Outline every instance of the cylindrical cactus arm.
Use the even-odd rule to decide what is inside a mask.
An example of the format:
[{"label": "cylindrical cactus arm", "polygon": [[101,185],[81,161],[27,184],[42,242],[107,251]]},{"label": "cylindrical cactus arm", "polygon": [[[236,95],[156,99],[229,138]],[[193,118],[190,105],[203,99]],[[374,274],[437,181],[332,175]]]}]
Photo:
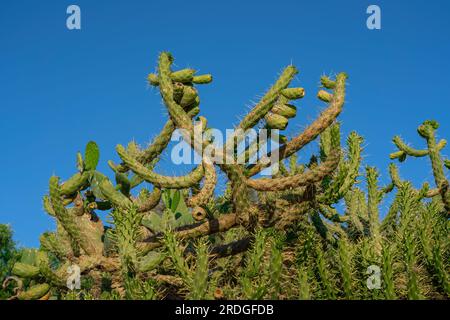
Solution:
[{"label": "cylindrical cactus arm", "polygon": [[95,176],[96,181],[95,181],[104,199],[108,201],[113,205],[117,207],[124,208],[128,208],[132,206],[132,201],[126,196],[115,188],[109,179],[105,176],[100,173],[96,172]]},{"label": "cylindrical cactus arm", "polygon": [[374,243],[374,249],[377,254],[381,253],[382,246],[382,242],[380,230],[379,205],[381,201],[383,196],[383,192],[378,188],[378,181],[379,173],[375,168],[371,167],[366,167],[367,191],[367,204],[369,220],[370,233]]},{"label": "cylindrical cactus arm", "polygon": [[[354,184],[359,174],[359,169],[361,162],[361,155],[362,149],[361,145],[363,141],[362,137],[352,131],[347,140],[347,145],[348,151],[347,156],[347,160],[342,159],[334,176],[332,182],[328,185],[323,194],[319,196],[318,201],[324,204],[330,205],[337,202],[344,197]],[[321,152],[322,154],[322,158],[327,159],[324,156],[330,152],[322,148]],[[335,147],[336,143],[329,143],[330,147],[326,149],[333,150]],[[320,142],[323,142],[322,137]],[[325,132],[329,130],[328,128]],[[335,127],[333,126],[329,128]]]},{"label": "cylindrical cactus arm", "polygon": [[141,213],[149,211],[153,209],[160,202],[161,196],[161,189],[157,187],[154,187],[153,191],[146,197],[143,199],[137,198],[134,203],[137,203],[137,211]]},{"label": "cylindrical cactus arm", "polygon": [[400,177],[397,166],[393,163],[392,162],[389,166],[389,172],[392,182],[392,184],[399,189],[403,182]]},{"label": "cylindrical cactus arm", "polygon": [[72,195],[78,191],[88,187],[89,179],[90,175],[89,172],[85,171],[84,172],[75,174],[67,180],[62,183],[60,188],[61,190],[61,195],[65,196],[69,196]]},{"label": "cylindrical cactus arm", "polygon": [[[297,152],[316,138],[327,128],[332,125],[332,124],[341,112],[345,101],[345,84],[347,76],[344,72],[337,75],[334,85],[333,97],[328,106],[313,123],[308,126],[304,131],[285,144],[280,147],[277,153],[280,160],[287,158]],[[246,174],[249,177],[253,176],[257,174],[271,163],[276,162],[272,158],[269,164],[260,162],[250,168]]]},{"label": "cylindrical cactus arm", "polygon": [[419,134],[427,140],[428,150],[436,185],[440,190],[443,202],[448,214],[450,214],[450,196],[449,183],[444,173],[444,164],[440,154],[440,150],[439,146],[436,142],[435,130],[436,131],[440,125],[435,121],[425,121],[418,129]]},{"label": "cylindrical cactus arm", "polygon": [[[391,191],[394,186],[398,189],[402,188],[403,183],[404,184],[408,182],[402,180],[400,177],[399,171],[397,167],[393,162],[389,166],[389,172],[391,179],[392,183],[383,189],[384,192],[389,192]],[[421,198],[425,197],[427,198],[431,198],[436,196],[440,194],[440,189],[438,188],[429,189],[429,185],[426,181],[422,186],[420,190],[415,190],[416,194]]]},{"label": "cylindrical cactus arm", "polygon": [[114,227],[113,236],[117,246],[122,270],[124,274],[137,272],[138,268],[138,255],[137,242],[139,239],[140,228],[142,219],[142,215],[136,211],[135,207],[125,209],[119,208],[113,210],[111,214],[114,219],[115,229]]},{"label": "cylindrical cactus arm", "polygon": [[[321,133],[320,137],[320,141],[319,145],[320,149],[320,158],[323,162],[326,158],[334,148],[341,148],[341,141],[340,126],[339,122],[336,122]],[[349,139],[347,142],[349,143]]]},{"label": "cylindrical cactus arm", "polygon": [[[400,151],[390,154],[391,159],[397,158],[401,161],[405,160],[407,155],[412,156],[419,157],[427,155],[430,157],[434,177],[437,188],[430,190],[428,185],[424,184],[421,190],[416,190],[419,197],[433,197],[440,193],[446,212],[450,213],[450,197],[449,182],[446,177],[444,171],[444,167],[445,163],[441,156],[440,152],[446,145],[446,140],[440,140],[437,144],[435,132],[440,125],[435,121],[428,120],[418,127],[418,134],[427,140],[427,150],[416,150],[406,146],[398,137],[394,138],[394,142],[395,142]],[[400,187],[403,184],[399,178],[397,170],[395,166],[391,165],[390,170],[393,183],[396,187]]]},{"label": "cylindrical cactus arm", "polygon": [[[407,157],[405,156],[419,157],[423,157],[429,155],[429,150],[421,150],[415,149],[407,145],[399,136],[395,136],[393,139],[394,144],[396,145],[399,150],[399,151],[390,154],[390,158],[392,159],[396,159],[398,158],[401,162],[402,161]],[[438,142],[436,146],[439,151],[443,149],[446,145],[447,144],[446,140],[443,139]]]},{"label": "cylindrical cactus arm", "polygon": [[167,188],[178,189],[187,188],[192,186],[199,182],[203,177],[204,173],[204,169],[202,165],[197,166],[192,172],[184,176],[176,177],[164,176],[153,172],[137,161],[128,154],[123,146],[117,144],[116,150],[124,163],[136,174],[142,177],[146,181],[151,183],[155,186],[159,188]]},{"label": "cylindrical cactus arm", "polygon": [[89,255],[96,255],[101,254],[103,246],[101,239],[97,234],[95,228],[90,229],[87,225],[88,222],[83,223],[82,220],[85,217],[78,217],[69,210],[66,209],[63,203],[59,183],[59,178],[55,176],[50,178],[49,185],[51,203],[56,217],[70,237],[72,239]]},{"label": "cylindrical cactus arm", "polygon": [[162,52],[159,57],[158,70],[160,91],[171,118],[175,122],[176,127],[184,129],[191,133],[193,129],[193,126],[190,118],[180,105],[176,103],[173,97],[174,92],[173,85],[171,77],[171,72],[170,67],[173,61],[172,55],[166,52]]},{"label": "cylindrical cactus arm", "polygon": [[420,157],[422,157],[428,155],[428,150],[418,150],[411,147],[406,144],[399,136],[395,136],[393,139],[394,144],[396,145],[400,152],[400,153],[391,154],[391,159],[398,158],[396,157],[401,157],[405,154],[409,156]]},{"label": "cylindrical cactus arm", "polygon": [[320,213],[326,218],[331,221],[341,223],[346,222],[350,220],[350,216],[339,214],[336,209],[328,205],[319,204],[318,207]]},{"label": "cylindrical cactus arm", "polygon": [[13,267],[12,272],[15,276],[26,279],[34,279],[38,281],[43,279],[49,284],[56,287],[60,287],[64,285],[64,281],[60,274],[59,274],[50,267],[49,257],[46,252],[42,251],[35,251],[37,252],[33,260],[26,263],[20,262],[16,262]]},{"label": "cylindrical cactus arm", "polygon": [[263,97],[260,101],[244,118],[239,125],[238,128],[245,130],[251,128],[259,122],[270,110],[283,89],[287,88],[287,87],[298,72],[296,68],[293,65],[286,67],[279,78],[276,82]]},{"label": "cylindrical cactus arm", "polygon": [[45,195],[43,198],[43,205],[44,211],[48,213],[50,216],[55,217],[55,213],[51,204],[51,203],[50,199],[48,195]]},{"label": "cylindrical cactus arm", "polygon": [[364,227],[363,222],[367,221],[366,216],[366,207],[365,196],[363,192],[358,188],[354,188],[351,192],[347,193],[345,197],[346,210],[346,214],[349,218],[348,223],[352,231],[356,231],[360,234],[364,234]]},{"label": "cylindrical cactus arm", "polygon": [[57,257],[62,260],[73,258],[74,254],[70,242],[65,239],[61,237],[56,233],[51,232],[47,232],[41,235],[40,240],[41,248],[47,251],[53,253]]},{"label": "cylindrical cactus arm", "polygon": [[348,138],[347,142],[348,150],[348,161],[346,161],[346,173],[345,178],[340,182],[338,190],[337,195],[334,199],[334,201],[345,196],[345,195],[352,187],[356,181],[359,174],[359,168],[361,163],[362,157],[361,157],[363,138],[354,132],[352,132]]},{"label": "cylindrical cactus arm", "polygon": [[17,298],[20,300],[36,300],[41,299],[47,295],[50,290],[50,286],[46,283],[42,284],[38,284],[30,287],[28,290],[18,293]]},{"label": "cylindrical cactus arm", "polygon": [[[226,231],[236,226],[237,226],[236,214],[232,213],[228,214],[224,214],[215,219],[212,219],[205,222],[199,223],[194,224],[190,226],[184,226],[179,229],[175,229],[175,234],[178,239],[190,239]],[[149,237],[139,244],[139,250],[144,254],[154,249],[162,246],[162,236],[163,235],[159,234],[154,236]]]},{"label": "cylindrical cactus arm", "polygon": [[316,167],[304,173],[288,177],[274,178],[247,179],[245,182],[249,187],[259,191],[282,191],[291,188],[295,188],[315,183],[321,181],[326,176],[331,174],[337,167],[339,163],[341,155],[340,150],[334,150],[327,159],[327,160]]},{"label": "cylindrical cactus arm", "polygon": [[164,126],[158,136],[153,139],[151,145],[146,149],[142,153],[137,160],[143,164],[148,164],[154,159],[159,156],[169,143],[172,135],[176,127],[171,119],[169,119]]},{"label": "cylindrical cactus arm", "polygon": [[[196,70],[190,69],[184,69],[171,73],[170,77],[172,81],[177,82],[184,83],[207,84],[212,81],[212,74],[206,74],[195,76]],[[148,80],[151,85],[155,86],[159,86],[159,79],[157,74],[152,73],[148,75]]]},{"label": "cylindrical cactus arm", "polygon": [[217,176],[216,171],[214,165],[207,159],[203,160],[204,174],[204,182],[203,186],[199,192],[195,195],[190,198],[187,203],[189,207],[202,206],[207,205],[211,198],[214,194],[215,187],[217,183]]},{"label": "cylindrical cactus arm", "polygon": [[[136,160],[142,164],[145,165],[152,163],[167,147],[170,142],[173,133],[176,127],[172,119],[168,119],[161,131],[152,141],[150,145],[137,156]],[[191,118],[195,116],[199,113],[200,109],[196,107],[188,111],[188,116]],[[125,164],[122,163],[115,168],[120,172],[124,172],[129,171]]]},{"label": "cylindrical cactus arm", "polygon": [[49,184],[50,198],[53,210],[58,220],[69,235],[73,240],[87,252],[89,252],[89,245],[85,244],[81,236],[80,226],[78,224],[75,217],[71,215],[65,207],[62,202],[62,197],[59,184],[59,178],[55,176],[50,178]]}]

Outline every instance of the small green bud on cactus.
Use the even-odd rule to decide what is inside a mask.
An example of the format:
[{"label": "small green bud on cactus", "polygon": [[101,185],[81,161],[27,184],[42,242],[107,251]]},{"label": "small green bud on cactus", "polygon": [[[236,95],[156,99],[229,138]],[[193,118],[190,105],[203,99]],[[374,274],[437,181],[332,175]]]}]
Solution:
[{"label": "small green bud on cactus", "polygon": [[332,100],[333,96],[332,94],[324,90],[320,90],[317,95],[317,97],[321,100],[325,102],[330,102]]},{"label": "small green bud on cactus", "polygon": [[179,104],[184,108],[185,108],[194,104],[198,95],[198,93],[196,89],[190,86],[185,86],[184,88],[183,95]]},{"label": "small green bud on cactus", "polygon": [[[172,81],[177,82],[184,83],[188,83],[193,82],[194,78],[195,70],[191,69],[184,69],[171,73],[170,77]],[[159,86],[160,83],[158,75],[153,73],[150,73],[147,78],[148,82],[152,85],[155,86]],[[201,81],[195,83],[209,83],[207,82],[200,82],[202,81],[206,81],[208,80],[208,76],[210,76],[210,82],[213,78],[209,75],[200,75],[198,81]]]},{"label": "small green bud on cactus", "polygon": [[33,286],[26,291],[22,292],[18,294],[18,299],[21,300],[36,300],[43,297],[45,295],[49,292],[50,288],[51,287],[47,284],[39,284]]},{"label": "small green bud on cactus", "polygon": [[276,129],[283,130],[287,127],[288,123],[288,119],[283,116],[276,114],[272,113],[268,113],[265,117],[266,122],[268,127],[272,129]]},{"label": "small green bud on cactus", "polygon": [[152,85],[154,86],[158,86],[159,84],[159,80],[157,75],[153,73],[150,73],[147,78],[148,82]]},{"label": "small green bud on cactus", "polygon": [[423,123],[423,124],[419,126],[418,130],[417,130],[420,135],[425,138],[428,138],[432,136],[434,130],[438,129],[439,125],[436,121],[432,120],[428,120]]},{"label": "small green bud on cactus", "polygon": [[274,106],[271,111],[272,113],[280,115],[287,118],[292,118],[296,116],[297,109],[296,106],[289,104],[278,104]]},{"label": "small green bud on cactus", "polygon": [[281,91],[281,94],[288,99],[291,100],[299,99],[304,97],[305,93],[305,92],[304,88],[286,88]]},{"label": "small green bud on cactus", "polygon": [[78,191],[79,190],[85,187],[88,181],[89,176],[86,172],[82,173],[78,172],[71,177],[67,180],[61,185],[61,194],[64,195],[71,195]]},{"label": "small green bud on cactus", "polygon": [[321,78],[321,82],[322,86],[328,89],[335,89],[336,87],[336,82],[331,80],[330,78],[326,76],[322,76]]},{"label": "small green bud on cactus", "polygon": [[192,82],[196,84],[207,84],[213,81],[212,76],[211,74],[206,74],[204,75],[194,76]]},{"label": "small green bud on cactus", "polygon": [[175,82],[188,83],[192,82],[194,75],[196,71],[192,69],[184,69],[172,73],[170,76],[171,80]]}]

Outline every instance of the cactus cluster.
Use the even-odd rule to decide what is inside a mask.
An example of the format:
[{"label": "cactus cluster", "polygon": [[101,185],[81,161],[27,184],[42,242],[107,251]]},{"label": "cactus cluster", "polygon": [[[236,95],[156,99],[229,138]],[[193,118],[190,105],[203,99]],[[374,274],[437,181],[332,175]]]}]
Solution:
[{"label": "cactus cluster", "polygon": [[[426,185],[419,189],[400,179],[395,165],[390,166],[392,184],[379,187],[377,169],[370,167],[361,175],[362,148],[363,138],[353,131],[347,138],[345,146],[341,145],[340,124],[336,121],[344,106],[347,74],[339,72],[334,79],[323,76],[317,98],[327,104],[319,116],[301,132],[290,139],[284,137],[277,153],[268,153],[252,164],[218,163],[215,157],[227,151],[216,145],[209,155],[203,152],[209,141],[200,146],[194,142],[194,117],[201,121],[203,133],[209,130],[206,118],[199,117],[200,101],[197,85],[209,84],[213,77],[208,74],[199,75],[192,69],[172,71],[173,55],[163,51],[159,57],[157,73],[148,75],[149,84],[159,89],[169,117],[161,131],[145,149],[133,142],[115,147],[121,163],[108,162],[115,181],[97,170],[100,154],[96,143],[88,142],[84,155],[77,153],[77,173],[63,182],[56,175],[49,179],[49,194],[43,198],[44,210],[58,222],[56,231],[42,234],[40,250],[28,250],[15,265],[7,282],[16,281],[18,286],[14,299],[153,299],[174,298],[197,299],[287,299],[424,298],[449,297],[448,258],[449,251],[448,220],[450,193],[444,171],[450,164],[439,155],[446,143],[435,139],[436,122],[428,121],[419,127],[419,134],[427,140],[427,150],[414,150],[397,137],[393,140],[399,150],[390,157],[402,161],[408,156],[430,157],[436,184],[435,190]],[[268,129],[284,130],[298,112],[293,103],[305,95],[304,88],[289,87],[298,70],[291,65],[284,69],[279,78],[235,128],[245,130],[263,125]],[[185,176],[167,176],[156,173],[154,168],[176,129],[183,129],[185,139],[202,158],[202,162]],[[68,267],[79,265],[83,288],[72,292],[67,287]],[[375,290],[368,289],[366,272],[371,265],[381,268],[381,287]],[[305,164],[298,164],[297,153],[317,139],[319,143],[319,151]],[[394,190],[396,194],[386,217],[380,220],[379,205],[386,194]],[[215,194],[219,169],[229,179],[224,195]],[[280,169],[269,178],[255,177],[264,169],[275,164]],[[108,211],[111,221],[105,226],[98,216],[98,211]],[[366,178],[366,191],[358,186],[360,178]],[[339,213],[340,204],[345,204],[345,213]],[[248,147],[244,152],[247,160],[250,156]],[[241,156],[235,147],[233,157]]]}]

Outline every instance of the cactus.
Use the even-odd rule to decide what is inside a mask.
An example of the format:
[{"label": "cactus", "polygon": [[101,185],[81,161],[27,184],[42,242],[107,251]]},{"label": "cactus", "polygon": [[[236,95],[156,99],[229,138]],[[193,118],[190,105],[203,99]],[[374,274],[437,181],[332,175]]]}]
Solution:
[{"label": "cactus", "polygon": [[[339,299],[408,298],[449,297],[448,258],[448,221],[437,213],[449,209],[449,190],[444,171],[450,164],[439,155],[446,143],[435,139],[436,122],[428,121],[419,127],[419,134],[427,140],[427,149],[417,151],[397,137],[393,141],[400,150],[390,156],[402,161],[409,157],[430,157],[436,186],[433,190],[426,183],[418,190],[401,178],[395,165],[390,165],[391,183],[380,188],[377,169],[367,166],[365,175],[360,173],[363,138],[355,132],[350,133],[343,146],[338,118],[344,107],[347,75],[340,72],[334,79],[323,76],[317,98],[327,105],[313,122],[290,139],[283,136],[279,149],[257,158],[256,163],[219,163],[229,151],[225,147],[212,145],[210,139],[198,145],[193,138],[199,128],[204,135],[211,129],[205,117],[198,116],[199,126],[193,121],[200,111],[200,92],[196,85],[212,83],[211,74],[198,75],[194,69],[172,70],[174,59],[170,53],[162,52],[158,60],[158,73],[147,76],[149,84],[158,88],[169,116],[161,131],[146,148],[133,142],[115,147],[121,163],[108,162],[115,180],[97,170],[100,154],[98,146],[92,141],[87,144],[84,155],[77,154],[76,174],[64,181],[54,175],[49,180],[49,194],[42,199],[45,211],[57,221],[57,231],[42,234],[40,250],[25,252],[11,271],[17,279],[24,279],[27,287],[17,290],[16,299],[44,299],[51,293],[60,298],[159,299],[169,291],[183,299],[263,298]],[[244,131],[264,124],[269,131],[284,130],[298,115],[295,103],[306,94],[302,87],[289,87],[298,70],[292,64],[284,69],[278,79],[235,128]],[[168,176],[157,173],[155,167],[176,129],[183,129],[183,138],[203,160],[190,172],[181,176]],[[93,285],[78,292],[69,292],[65,286],[68,266],[74,264],[80,267],[83,277],[93,279]],[[371,292],[366,285],[366,269],[373,263],[383,269],[380,292]],[[232,137],[231,159],[249,159],[253,157],[261,142],[253,141],[243,152],[237,149],[242,137]],[[298,153],[313,141],[318,141],[319,148],[306,163],[298,164]],[[395,190],[396,194],[386,217],[380,220],[380,204],[385,195]],[[225,193],[218,195],[218,177],[222,172],[227,180]],[[277,166],[281,169],[268,177],[256,177],[264,168]],[[111,226],[104,226],[97,211],[108,211]],[[357,185],[365,178],[367,192]],[[110,283],[106,291],[102,286],[102,282]],[[204,147],[213,148],[211,153],[204,152]],[[340,203],[345,205],[344,212],[340,213]],[[423,198],[433,198],[430,203]]]},{"label": "cactus", "polygon": [[448,161],[446,162],[442,157],[440,153],[442,149],[446,146],[447,141],[443,139],[438,142],[436,140],[436,131],[439,127],[439,124],[435,121],[431,120],[427,120],[420,125],[417,130],[420,136],[426,140],[427,144],[427,149],[419,150],[420,149],[415,149],[409,146],[398,136],[394,137],[393,141],[399,151],[391,154],[390,159],[399,159],[399,161],[404,161],[408,156],[413,157],[420,157],[429,156],[436,185],[436,189],[428,191],[427,195],[430,197],[438,194],[441,196],[447,216],[450,212],[450,192],[449,183],[444,173],[444,165],[448,170]]}]

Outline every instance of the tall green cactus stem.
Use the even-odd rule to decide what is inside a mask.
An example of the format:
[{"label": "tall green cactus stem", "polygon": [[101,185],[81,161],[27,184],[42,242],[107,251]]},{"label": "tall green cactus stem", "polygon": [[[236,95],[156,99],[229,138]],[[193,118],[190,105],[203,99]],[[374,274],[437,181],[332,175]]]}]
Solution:
[{"label": "tall green cactus stem", "polygon": [[394,252],[392,246],[388,245],[384,245],[382,252],[382,273],[384,289],[385,297],[390,300],[396,299],[397,297],[395,291],[395,285],[394,281],[395,281],[393,266],[394,256],[393,258]]},{"label": "tall green cactus stem", "polygon": [[100,238],[96,236],[96,233],[88,229],[84,230],[81,228],[80,221],[68,210],[63,206],[61,192],[59,184],[59,178],[55,176],[50,178],[49,185],[51,203],[56,216],[72,239],[89,255],[100,255],[103,249],[103,245]]},{"label": "tall green cactus stem", "polygon": [[[432,168],[436,186],[441,196],[447,214],[450,214],[450,193],[449,182],[446,177],[444,171],[444,165],[445,163],[440,154],[440,151],[446,146],[446,141],[442,140],[437,143],[436,140],[436,131],[439,127],[439,124],[435,121],[428,120],[418,127],[418,132],[427,142],[427,150],[417,150],[408,146],[398,137],[394,137],[394,142],[400,151],[391,154],[390,157],[393,159],[397,158],[401,161],[405,160],[407,155],[416,157],[420,157],[428,155],[431,161]],[[427,196],[431,196],[432,191],[429,191]]]},{"label": "tall green cactus stem", "polygon": [[[363,141],[362,137],[352,131],[347,139],[347,146],[348,150],[347,155],[347,160],[341,158],[338,169],[332,182],[327,186],[326,190],[322,196],[319,196],[319,202],[330,205],[335,203],[344,197],[354,185],[359,174],[359,169],[361,162],[362,143]],[[339,127],[337,124],[323,132],[331,131],[329,138],[322,138],[323,133],[321,136],[321,154],[324,159],[326,159],[330,152],[338,147],[337,143],[332,141],[332,139],[340,140]],[[337,133],[331,134],[335,130],[329,130],[335,128],[337,129]]]},{"label": "tall green cactus stem", "polygon": [[373,241],[373,247],[374,251],[377,255],[381,255],[382,245],[382,240],[380,230],[379,209],[379,205],[382,199],[383,192],[379,190],[378,185],[378,177],[379,175],[376,169],[372,167],[367,167],[366,170],[367,179],[368,201],[368,209],[369,219],[370,231]]},{"label": "tall green cactus stem", "polygon": [[338,245],[338,254],[340,265],[339,263],[340,269],[340,273],[342,277],[342,284],[344,293],[346,299],[353,299],[353,276],[354,278],[353,271],[353,266],[352,257],[354,253],[352,252],[352,248],[347,239],[344,237],[339,240]]},{"label": "tall green cactus stem", "polygon": [[439,145],[436,142],[435,132],[439,126],[437,122],[433,121],[425,121],[418,129],[419,134],[426,139],[430,158],[436,185],[441,191],[441,196],[448,214],[450,214],[450,196],[449,183],[444,173],[443,162],[440,153]]},{"label": "tall green cactus stem", "polygon": [[140,228],[142,217],[137,211],[135,207],[133,207],[126,209],[117,209],[113,210],[112,215],[115,225],[114,234],[114,238],[117,244],[119,255],[121,262],[122,271],[125,275],[136,272],[139,268],[138,255],[139,255],[137,243],[140,237]]}]

